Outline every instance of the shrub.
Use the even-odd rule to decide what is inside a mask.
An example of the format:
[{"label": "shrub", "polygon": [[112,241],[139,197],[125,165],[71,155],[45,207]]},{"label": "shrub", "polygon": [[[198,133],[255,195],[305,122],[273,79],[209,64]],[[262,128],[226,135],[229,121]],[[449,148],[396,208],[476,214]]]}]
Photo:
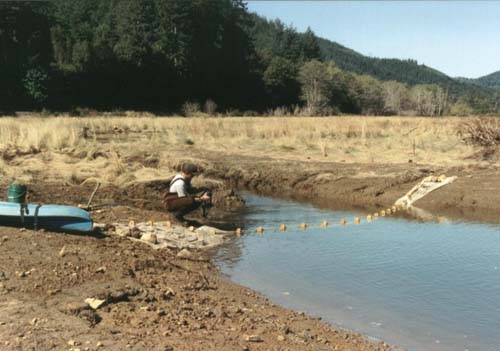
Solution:
[{"label": "shrub", "polygon": [[195,143],[191,138],[187,137],[184,140],[184,144],[187,145],[194,145]]},{"label": "shrub", "polygon": [[237,109],[229,109],[225,111],[224,115],[227,117],[241,117],[243,116],[243,112]]},{"label": "shrub", "polygon": [[97,110],[85,107],[77,107],[70,110],[69,115],[75,117],[94,117],[98,115],[99,114]]},{"label": "shrub", "polygon": [[260,116],[260,115],[257,111],[253,110],[246,110],[244,111],[243,111],[242,115],[245,117],[251,117]]},{"label": "shrub", "polygon": [[23,85],[26,90],[27,94],[31,97],[34,102],[38,103],[42,103],[46,101],[48,97],[47,92],[47,88],[48,76],[46,72],[41,69],[35,68],[27,71],[24,79],[23,80]]},{"label": "shrub", "polygon": [[199,115],[201,112],[200,104],[196,102],[191,101],[187,101],[182,105],[181,110],[182,114],[186,117],[191,117]]},{"label": "shrub", "polygon": [[489,147],[500,145],[500,119],[496,118],[491,118],[483,117],[481,118],[477,118],[463,123],[459,125],[458,134],[465,143],[478,146]]},{"label": "shrub", "polygon": [[289,108],[285,106],[281,106],[273,109],[269,109],[266,111],[266,115],[269,116],[277,117],[288,116],[289,114]]},{"label": "shrub", "polygon": [[450,110],[450,114],[454,116],[468,116],[472,115],[474,111],[473,110],[468,103],[462,100],[459,100],[451,106]]},{"label": "shrub", "polygon": [[211,116],[213,116],[216,114],[217,108],[217,104],[211,99],[207,99],[205,102],[203,110],[205,113]]}]

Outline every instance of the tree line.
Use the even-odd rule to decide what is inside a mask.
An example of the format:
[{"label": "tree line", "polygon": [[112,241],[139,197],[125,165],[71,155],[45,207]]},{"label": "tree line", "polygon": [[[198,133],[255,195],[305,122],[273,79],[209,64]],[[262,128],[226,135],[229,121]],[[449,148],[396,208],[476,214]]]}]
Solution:
[{"label": "tree line", "polygon": [[249,12],[242,0],[54,0],[50,2],[27,2],[5,1],[0,3],[0,111],[32,109],[67,110],[84,107],[102,110],[133,109],[167,112],[204,110],[209,113],[228,111],[233,114],[255,114],[279,108],[286,113],[313,115],[348,113],[375,114],[412,114],[430,116],[449,114],[496,113],[498,97],[492,93],[475,94],[441,84],[416,84],[400,79],[386,79],[366,74],[362,70],[343,68],[341,56],[336,61],[330,47],[330,55],[325,55],[324,42],[309,29],[301,33],[277,20],[267,20]]}]

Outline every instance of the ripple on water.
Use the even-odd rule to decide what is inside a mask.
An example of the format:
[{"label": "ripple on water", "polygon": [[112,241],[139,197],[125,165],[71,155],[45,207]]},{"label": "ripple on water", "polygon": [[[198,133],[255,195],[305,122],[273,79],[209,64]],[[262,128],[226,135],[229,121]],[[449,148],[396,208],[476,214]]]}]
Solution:
[{"label": "ripple on water", "polygon": [[[304,310],[335,323],[402,346],[412,350],[500,350],[500,344],[500,257],[500,231],[498,227],[472,223],[425,223],[392,217],[386,217],[359,225],[320,227],[321,222],[339,223],[340,218],[352,219],[357,216],[365,218],[366,214],[321,210],[305,204],[248,195],[246,199],[248,208],[243,217],[248,234],[236,239],[220,250],[218,257],[222,269],[236,281],[262,292],[287,307]],[[262,236],[252,232],[259,226],[276,227],[275,231],[266,230]],[[299,229],[299,223],[318,224],[317,228]],[[278,231],[282,223],[287,223],[287,232]]]}]

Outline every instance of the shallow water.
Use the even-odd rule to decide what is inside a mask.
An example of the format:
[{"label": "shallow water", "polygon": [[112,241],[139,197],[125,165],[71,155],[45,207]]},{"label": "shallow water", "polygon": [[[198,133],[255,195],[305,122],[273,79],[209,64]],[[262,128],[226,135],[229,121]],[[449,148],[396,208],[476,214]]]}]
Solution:
[{"label": "shallow water", "polygon": [[[356,225],[300,230],[297,224],[303,222],[319,224],[325,219],[333,223],[342,218],[351,219],[360,214],[321,210],[305,204],[247,195],[246,199],[248,208],[242,218],[248,234],[234,240],[218,252],[218,261],[223,271],[234,281],[263,293],[279,304],[317,316],[327,321],[403,347],[410,350],[500,350],[500,227],[481,224],[453,222],[446,223],[422,222],[395,217],[385,217],[373,222]],[[281,223],[293,223],[285,233],[267,231],[261,236],[253,230],[260,225],[278,228]]]}]

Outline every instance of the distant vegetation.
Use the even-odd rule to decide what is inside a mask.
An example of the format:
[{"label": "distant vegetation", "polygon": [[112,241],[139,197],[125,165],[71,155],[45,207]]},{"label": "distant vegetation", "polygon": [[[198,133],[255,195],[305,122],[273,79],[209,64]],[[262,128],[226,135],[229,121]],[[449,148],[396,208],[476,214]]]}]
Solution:
[{"label": "distant vegetation", "polygon": [[466,78],[457,78],[459,81],[484,87],[493,89],[500,90],[500,71],[495,72],[482,77],[474,79]]},{"label": "distant vegetation", "polygon": [[495,90],[500,84],[487,81],[483,83],[454,79],[412,60],[382,59],[367,57],[333,42],[317,37],[310,29],[301,33],[277,20],[271,21],[250,13],[242,0],[108,0],[55,0],[50,2],[22,2],[4,1],[0,4],[0,111],[43,109],[83,111],[87,108],[103,110],[132,109],[167,112],[182,112],[187,115],[226,113],[233,115],[251,115],[264,113],[274,115],[370,114],[376,115],[401,114],[426,116],[484,114],[497,114],[499,94]]}]

